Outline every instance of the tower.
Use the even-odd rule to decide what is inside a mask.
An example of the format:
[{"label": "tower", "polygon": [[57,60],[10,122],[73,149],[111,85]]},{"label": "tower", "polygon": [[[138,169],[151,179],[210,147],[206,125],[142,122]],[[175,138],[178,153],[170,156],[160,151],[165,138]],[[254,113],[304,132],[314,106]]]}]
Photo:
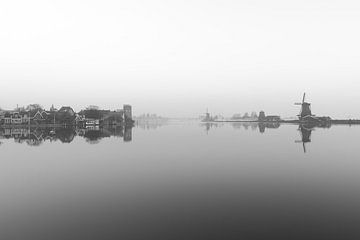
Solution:
[{"label": "tower", "polygon": [[266,120],[266,116],[264,111],[260,111],[258,119],[260,121],[265,121]]},{"label": "tower", "polygon": [[125,105],[123,106],[124,114],[124,118],[125,122],[133,121],[132,120],[132,109],[131,105]]}]

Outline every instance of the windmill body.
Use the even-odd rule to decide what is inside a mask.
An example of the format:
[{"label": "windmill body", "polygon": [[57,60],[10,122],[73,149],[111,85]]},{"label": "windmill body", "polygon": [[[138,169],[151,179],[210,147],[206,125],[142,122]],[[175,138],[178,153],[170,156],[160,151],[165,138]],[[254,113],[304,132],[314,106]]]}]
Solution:
[{"label": "windmill body", "polygon": [[298,116],[300,121],[304,120],[305,118],[313,116],[311,110],[310,105],[311,107],[311,104],[307,102],[305,102],[305,98],[306,94],[304,93],[302,102],[300,103],[295,103],[295,105],[301,105],[301,110]]}]

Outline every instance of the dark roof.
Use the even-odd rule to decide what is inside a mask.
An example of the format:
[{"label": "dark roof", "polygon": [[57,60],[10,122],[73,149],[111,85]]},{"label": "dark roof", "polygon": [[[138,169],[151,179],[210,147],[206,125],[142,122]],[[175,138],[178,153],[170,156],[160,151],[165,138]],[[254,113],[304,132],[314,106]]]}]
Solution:
[{"label": "dark roof", "polygon": [[75,112],[71,107],[67,106],[64,106],[60,108],[59,111],[60,112],[66,112],[70,111]]}]

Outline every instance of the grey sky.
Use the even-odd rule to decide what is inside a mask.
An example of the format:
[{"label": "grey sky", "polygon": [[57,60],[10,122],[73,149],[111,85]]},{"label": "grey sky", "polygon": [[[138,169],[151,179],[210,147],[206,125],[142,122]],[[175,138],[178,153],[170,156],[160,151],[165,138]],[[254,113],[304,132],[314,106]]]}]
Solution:
[{"label": "grey sky", "polygon": [[322,1],[318,0],[304,1],[240,1],[204,1],[200,0],[182,1],[153,0],[149,1],[88,1],[71,0],[53,1],[13,1],[0,2],[0,107],[9,108],[30,103],[40,103],[49,108],[53,102],[56,106],[71,105],[77,110],[93,103],[104,108],[120,108],[124,102],[133,105],[135,113],[152,112],[168,116],[197,116],[209,108],[210,112],[231,115],[236,112],[264,110],[268,113],[290,116],[298,114],[298,108],[292,104],[300,100],[303,90],[307,92],[315,113],[319,115],[325,114],[337,117],[360,117],[360,34],[358,30],[360,23],[360,4],[356,1]]}]

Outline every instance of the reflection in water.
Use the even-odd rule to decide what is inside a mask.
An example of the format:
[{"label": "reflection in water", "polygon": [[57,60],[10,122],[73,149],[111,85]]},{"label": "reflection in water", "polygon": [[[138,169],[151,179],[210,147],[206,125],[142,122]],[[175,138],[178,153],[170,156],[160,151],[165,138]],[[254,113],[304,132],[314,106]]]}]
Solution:
[{"label": "reflection in water", "polygon": [[310,143],[311,141],[311,137],[312,131],[316,128],[330,128],[331,126],[331,124],[327,123],[309,123],[305,124],[301,124],[298,129],[300,132],[301,136],[301,140],[294,141],[297,143],[302,143],[304,153],[306,153],[306,143]]},{"label": "reflection in water", "polygon": [[168,119],[160,119],[150,120],[138,119],[140,120],[136,120],[135,126],[141,128],[141,129],[150,130],[156,129],[165,125],[168,124]]},{"label": "reflection in water", "polygon": [[244,128],[245,130],[249,130],[250,129],[254,131],[255,129],[256,131],[258,127],[258,123],[252,122],[242,122],[244,123],[238,122],[234,122],[236,123],[232,123],[233,128],[235,129],[239,129]]},{"label": "reflection in water", "polygon": [[[5,143],[0,147],[0,188],[2,195],[0,203],[0,239],[34,239],[38,240],[61,239],[271,239],[358,239],[360,215],[360,167],[357,137],[360,133],[360,127],[333,127],[330,131],[312,131],[322,126],[301,126],[288,124],[276,125],[262,125],[255,123],[239,123],[201,124],[192,122],[173,122],[164,127],[151,131],[135,127],[136,139],[129,144],[118,144],[121,139],[131,140],[131,129],[101,129],[97,128],[81,129],[0,129],[0,141]],[[23,144],[15,144],[13,139],[21,141],[64,141],[72,144],[44,144],[38,148],[30,148]],[[304,142],[312,141],[316,150],[303,154],[301,145],[293,142],[298,139]],[[107,136],[119,136],[108,138],[95,146],[85,142],[94,143]],[[356,238],[346,237],[358,233]]]},{"label": "reflection in water", "polygon": [[300,131],[301,136],[301,140],[297,140],[294,142],[298,143],[302,143],[303,147],[303,150],[305,154],[306,152],[306,145],[304,144],[311,142],[311,135],[313,128],[308,128],[302,125],[300,125],[298,130]]},{"label": "reflection in water", "polygon": [[199,125],[204,126],[205,126],[205,130],[207,134],[208,134],[211,128],[215,128],[223,126],[223,124],[222,123],[218,123],[206,122],[207,123],[202,123]]},{"label": "reflection in water", "polygon": [[276,129],[280,127],[280,123],[276,122],[269,122],[265,123],[258,123],[259,127],[259,131],[262,133],[264,133],[266,128],[269,128]]},{"label": "reflection in water", "polygon": [[38,146],[47,141],[53,142],[54,141],[60,141],[63,143],[71,143],[77,135],[78,136],[85,138],[88,143],[94,144],[99,143],[101,139],[113,136],[123,138],[124,141],[127,142],[132,140],[132,127],[124,126],[115,126],[111,128],[102,128],[96,127],[84,129],[74,128],[50,128],[46,127],[32,128],[0,128],[0,138],[9,139],[14,139],[15,142],[20,143],[26,143],[31,146]]},{"label": "reflection in water", "polygon": [[[244,128],[246,130],[250,130],[254,131],[258,129],[260,133],[264,133],[266,128],[275,129],[276,129],[280,127],[280,123],[278,122],[269,122],[265,123],[253,122],[234,122],[230,124],[232,125],[232,127],[237,130],[240,129]],[[205,126],[207,133],[211,128],[215,128],[224,126],[224,123],[203,123],[200,125]]]},{"label": "reflection in water", "polygon": [[[251,129],[253,131],[257,130],[258,128],[260,133],[265,133],[266,129],[277,129],[282,125],[278,122],[233,122],[231,124],[234,129],[243,129],[247,130]],[[303,150],[305,154],[306,152],[306,148],[305,144],[311,142],[311,135],[312,131],[316,128],[330,128],[332,124],[326,123],[308,123],[306,124],[301,124],[298,129],[300,132],[301,136],[301,140],[297,140],[294,142],[298,143],[302,143],[303,145]],[[211,128],[215,128],[224,126],[224,124],[222,123],[205,123],[201,124],[201,125],[205,126],[207,134],[209,132]]]}]

